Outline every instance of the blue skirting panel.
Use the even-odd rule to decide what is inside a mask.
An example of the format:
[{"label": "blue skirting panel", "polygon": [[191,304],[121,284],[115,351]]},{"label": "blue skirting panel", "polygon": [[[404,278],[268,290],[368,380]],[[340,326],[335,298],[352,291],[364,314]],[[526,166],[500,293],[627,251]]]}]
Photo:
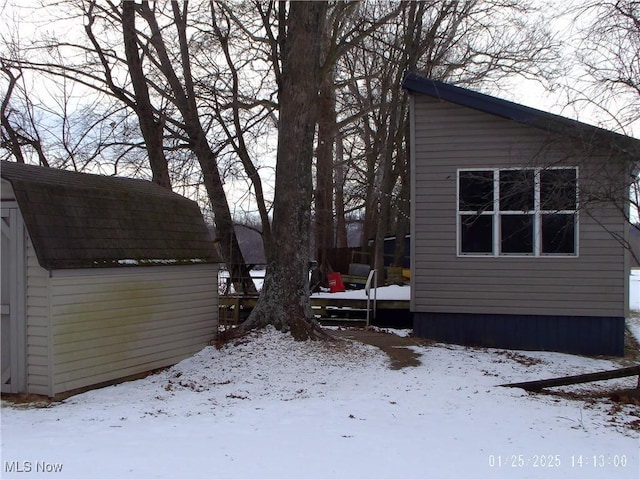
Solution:
[{"label": "blue skirting panel", "polygon": [[595,317],[519,315],[464,314],[448,313],[415,313],[413,319],[414,335],[440,341],[470,346],[543,351],[553,351],[591,355],[611,355],[620,356],[624,355],[624,342],[625,320],[620,317]]}]

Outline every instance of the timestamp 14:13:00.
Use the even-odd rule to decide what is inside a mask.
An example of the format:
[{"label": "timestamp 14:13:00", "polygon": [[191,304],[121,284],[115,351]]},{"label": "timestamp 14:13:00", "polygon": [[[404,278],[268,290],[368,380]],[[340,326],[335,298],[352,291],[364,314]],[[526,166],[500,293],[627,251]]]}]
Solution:
[{"label": "timestamp 14:13:00", "polygon": [[606,467],[623,468],[627,467],[627,456],[623,454],[617,455],[603,455],[605,454],[587,455],[578,454],[568,456],[563,463],[562,455],[545,454],[535,455],[514,454],[512,455],[489,455],[488,462],[490,468],[522,468],[526,467],[535,468],[551,468],[565,466],[569,466],[572,468],[602,468]]}]

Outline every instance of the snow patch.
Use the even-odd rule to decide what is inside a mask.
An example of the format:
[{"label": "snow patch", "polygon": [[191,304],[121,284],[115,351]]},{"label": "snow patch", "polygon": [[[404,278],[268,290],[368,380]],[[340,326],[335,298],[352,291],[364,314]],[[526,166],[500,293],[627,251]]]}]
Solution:
[{"label": "snow patch", "polygon": [[[410,286],[388,285],[390,286],[379,287],[375,289],[371,289],[370,298],[373,299],[374,297],[380,300],[391,300],[410,301]],[[360,289],[358,290],[348,290],[344,292],[329,293],[327,292],[320,292],[312,294],[311,298],[354,299],[366,300],[367,296],[364,289]]]}]

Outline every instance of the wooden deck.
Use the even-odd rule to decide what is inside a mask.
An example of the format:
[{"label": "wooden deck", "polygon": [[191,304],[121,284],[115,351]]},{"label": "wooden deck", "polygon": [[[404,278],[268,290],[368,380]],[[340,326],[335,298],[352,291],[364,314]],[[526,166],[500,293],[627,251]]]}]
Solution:
[{"label": "wooden deck", "polygon": [[[362,321],[366,319],[367,299],[353,299],[322,297],[311,297],[311,306],[318,321]],[[255,307],[258,297],[257,295],[225,295],[219,297],[220,317],[220,323],[224,325],[238,324],[247,317],[251,310]],[[409,300],[385,300],[377,299],[376,304],[376,317],[382,317],[398,311],[409,312]],[[370,299],[370,307],[373,308],[373,299]]]}]

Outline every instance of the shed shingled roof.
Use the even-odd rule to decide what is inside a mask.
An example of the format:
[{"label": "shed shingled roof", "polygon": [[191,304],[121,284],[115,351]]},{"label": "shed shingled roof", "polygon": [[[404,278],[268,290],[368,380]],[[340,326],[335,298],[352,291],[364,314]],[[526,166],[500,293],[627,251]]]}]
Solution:
[{"label": "shed shingled roof", "polygon": [[0,167],[0,176],[10,182],[41,266],[49,270],[71,268],[103,267],[127,265],[179,263],[214,263],[219,261],[215,247],[196,203],[155,184],[144,180],[88,174],[2,161]]},{"label": "shed shingled roof", "polygon": [[608,145],[616,150],[636,156],[640,150],[640,140],[561,116],[519,104],[457,86],[430,79],[415,73],[408,73],[403,80],[402,87],[410,91],[422,94],[494,115],[544,130],[563,134],[589,142],[596,142],[601,145]]}]

